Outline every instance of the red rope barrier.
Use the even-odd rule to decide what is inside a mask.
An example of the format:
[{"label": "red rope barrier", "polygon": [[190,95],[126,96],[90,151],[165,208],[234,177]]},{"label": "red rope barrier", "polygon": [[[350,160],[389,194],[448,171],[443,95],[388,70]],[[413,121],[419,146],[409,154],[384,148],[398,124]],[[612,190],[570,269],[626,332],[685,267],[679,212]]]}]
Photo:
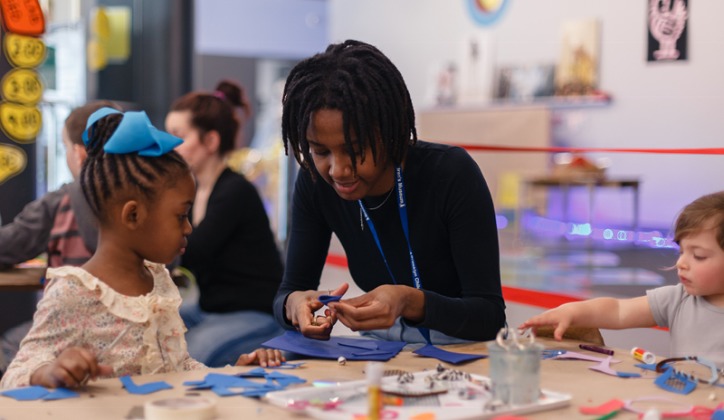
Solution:
[{"label": "red rope barrier", "polygon": [[512,146],[486,145],[452,144],[470,151],[514,152],[551,152],[555,153],[568,152],[572,153],[591,152],[639,153],[654,154],[692,154],[715,155],[724,155],[724,148],[689,148],[667,149],[652,149],[620,148],[592,148],[570,147],[528,147]]}]

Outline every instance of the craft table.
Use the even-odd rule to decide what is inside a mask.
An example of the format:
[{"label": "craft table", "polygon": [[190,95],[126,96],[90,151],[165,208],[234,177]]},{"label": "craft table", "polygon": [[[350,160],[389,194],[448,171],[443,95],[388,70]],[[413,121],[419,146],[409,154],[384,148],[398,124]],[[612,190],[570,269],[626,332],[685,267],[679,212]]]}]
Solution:
[{"label": "craft table", "polygon": [[[654,373],[643,371],[633,366],[637,362],[630,356],[628,351],[616,349],[614,357],[623,361],[613,366],[622,371],[644,372],[644,378],[623,379],[592,371],[588,367],[596,363],[576,360],[542,360],[541,365],[541,386],[547,390],[572,394],[571,404],[566,407],[521,416],[534,419],[570,419],[579,418],[592,419],[597,416],[585,416],[579,413],[578,406],[591,406],[603,404],[613,398],[624,399],[648,396],[661,396],[689,404],[701,405],[712,408],[724,400],[724,388],[700,385],[691,394],[684,396],[665,391],[653,384]],[[166,398],[183,396],[187,387],[182,385],[183,381],[203,379],[208,371],[194,371],[181,373],[133,377],[136,384],[164,380],[175,388],[148,395],[130,395],[122,388],[119,379],[109,379],[91,382],[79,398],[42,402],[21,402],[5,397],[0,397],[0,417],[6,420],[27,419],[124,419],[135,406],[142,406],[146,401]],[[221,398],[209,391],[196,391],[218,401],[218,419],[298,419],[306,417],[272,405],[262,400],[236,396]],[[301,386],[311,386],[311,381],[323,379],[339,381],[364,379],[363,371],[366,362],[348,362],[343,366],[332,360],[309,360],[300,368],[281,371],[307,379],[308,383]],[[438,360],[419,357],[406,350],[385,363],[385,369],[402,369],[412,372],[436,368]],[[468,372],[488,375],[488,358],[454,367]],[[452,351],[487,354],[484,342],[464,345],[443,346]],[[578,348],[578,342],[556,342],[550,339],[539,339],[548,348],[559,348],[581,352]],[[229,367],[212,371],[231,374],[249,370],[254,367]],[[636,419],[636,415],[629,412],[621,412],[616,419]],[[591,355],[603,356],[597,353],[587,353]]]},{"label": "craft table", "polygon": [[17,291],[38,290],[42,290],[44,286],[43,277],[44,279],[46,268],[44,267],[32,267],[28,268],[13,268],[0,270],[0,291]]}]

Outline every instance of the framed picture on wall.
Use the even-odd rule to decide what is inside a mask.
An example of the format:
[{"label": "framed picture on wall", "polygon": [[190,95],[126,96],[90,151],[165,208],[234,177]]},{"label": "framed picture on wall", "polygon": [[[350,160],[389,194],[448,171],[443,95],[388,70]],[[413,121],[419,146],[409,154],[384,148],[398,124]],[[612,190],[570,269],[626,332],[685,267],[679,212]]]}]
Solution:
[{"label": "framed picture on wall", "polygon": [[591,95],[598,89],[599,77],[601,25],[599,19],[581,19],[564,22],[561,27],[561,47],[559,60],[557,64],[555,80],[556,90],[556,95],[565,96],[574,96]]},{"label": "framed picture on wall", "polygon": [[540,65],[508,66],[499,68],[497,72],[495,91],[495,97],[498,99],[505,99],[517,101],[530,101],[535,98],[548,97],[553,96],[555,90],[554,85],[555,65],[551,64],[542,64]]},{"label": "framed picture on wall", "polygon": [[647,60],[650,62],[687,60],[687,47],[689,0],[648,0],[648,37]]}]

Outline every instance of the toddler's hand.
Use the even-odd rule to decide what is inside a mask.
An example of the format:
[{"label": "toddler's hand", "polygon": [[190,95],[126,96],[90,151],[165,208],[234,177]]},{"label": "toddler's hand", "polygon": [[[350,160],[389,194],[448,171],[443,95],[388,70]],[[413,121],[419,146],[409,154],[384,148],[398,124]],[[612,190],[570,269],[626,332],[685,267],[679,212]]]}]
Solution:
[{"label": "toddler's hand", "polygon": [[43,386],[53,388],[62,387],[73,388],[81,386],[89,379],[94,379],[100,376],[111,375],[114,369],[110,366],[98,364],[94,355],[88,350],[78,347],[71,347],[66,349],[51,363],[44,365],[39,368],[31,375],[30,384]]},{"label": "toddler's hand", "polygon": [[286,360],[278,349],[268,349],[260,348],[250,353],[241,355],[236,362],[236,366],[243,366],[255,363],[263,367],[273,366],[272,367],[280,366]]},{"label": "toddler's hand", "polygon": [[568,307],[564,305],[563,306],[549,310],[541,314],[535,316],[527,320],[518,327],[520,330],[524,330],[531,327],[535,333],[539,327],[554,327],[553,335],[556,340],[562,340],[564,332],[571,326],[572,320],[572,315]]}]

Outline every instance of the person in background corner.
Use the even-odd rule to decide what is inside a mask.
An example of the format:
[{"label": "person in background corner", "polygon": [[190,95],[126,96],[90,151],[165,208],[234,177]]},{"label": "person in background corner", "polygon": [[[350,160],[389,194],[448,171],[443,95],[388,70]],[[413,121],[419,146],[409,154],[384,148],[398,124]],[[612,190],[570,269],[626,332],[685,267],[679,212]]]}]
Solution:
[{"label": "person in background corner", "polygon": [[188,329],[187,338],[190,355],[209,366],[221,366],[233,362],[240,353],[247,353],[282,332],[272,316],[272,301],[281,280],[283,265],[263,202],[255,186],[242,175],[231,171],[226,164],[226,156],[233,148],[240,127],[235,108],[244,106],[240,86],[228,80],[220,82],[214,92],[191,92],[176,100],[172,105],[166,119],[166,130],[184,140],[176,149],[189,165],[197,181],[197,192],[190,218],[195,229],[188,238],[189,242],[180,264],[192,272],[200,289],[198,303],[188,302],[181,308],[181,315]]},{"label": "person in background corner", "polygon": [[[273,304],[277,321],[288,329],[297,328],[304,336],[327,340],[337,319],[352,330],[381,339],[439,344],[493,339],[506,322],[501,287],[498,238],[493,202],[483,175],[474,160],[461,148],[417,140],[414,107],[403,78],[392,62],[375,46],[349,39],[295,65],[286,81],[283,98],[282,132],[285,149],[293,154],[301,166],[294,190],[290,233],[284,279]],[[318,286],[333,232],[344,247],[353,280],[366,294],[330,303],[323,316],[314,316],[322,307]],[[343,296],[348,288],[346,282],[329,294]]]},{"label": "person in background corner", "polygon": [[[61,135],[65,151],[66,162],[73,178],[72,182],[63,185],[57,190],[49,192],[38,199],[26,205],[12,222],[0,227],[0,267],[9,267],[39,256],[43,252],[47,253],[48,267],[58,267],[66,265],[80,266],[88,260],[96,249],[98,237],[97,223],[77,181],[81,167],[87,155],[82,136],[88,117],[99,108],[108,107],[121,110],[115,103],[105,100],[91,102],[73,109],[65,120]],[[0,340],[5,363],[9,363],[18,351],[20,343],[30,329],[32,322],[28,321],[5,332]],[[1,364],[0,371],[4,370],[7,365]]]}]

